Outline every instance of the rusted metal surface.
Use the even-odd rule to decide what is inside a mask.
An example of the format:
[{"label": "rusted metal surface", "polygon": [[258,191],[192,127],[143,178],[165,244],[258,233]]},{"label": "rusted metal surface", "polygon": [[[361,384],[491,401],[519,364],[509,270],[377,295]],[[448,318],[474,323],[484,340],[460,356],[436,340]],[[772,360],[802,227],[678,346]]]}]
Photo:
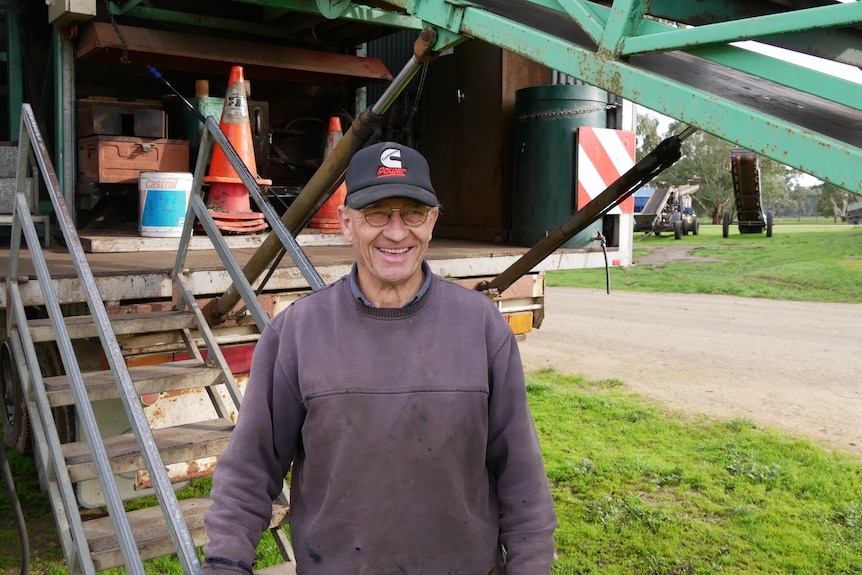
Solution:
[{"label": "rusted metal surface", "polygon": [[[166,465],[168,476],[174,484],[195,479],[212,476],[218,459],[218,457],[211,457]],[[140,470],[136,473],[135,480],[135,488],[139,489],[152,488],[152,483],[148,473],[144,470]]]},{"label": "rusted metal surface", "polygon": [[[359,85],[391,79],[391,75],[380,60],[280,46],[263,45],[245,41],[222,38],[216,38],[126,26],[117,26],[125,40],[130,59],[140,61],[156,67],[193,72],[229,75],[232,65],[243,65],[246,78],[280,81],[290,81],[313,84],[344,84]],[[81,29],[76,56],[79,60],[90,58],[117,60],[124,46],[113,27],[109,23],[91,22]]]}]

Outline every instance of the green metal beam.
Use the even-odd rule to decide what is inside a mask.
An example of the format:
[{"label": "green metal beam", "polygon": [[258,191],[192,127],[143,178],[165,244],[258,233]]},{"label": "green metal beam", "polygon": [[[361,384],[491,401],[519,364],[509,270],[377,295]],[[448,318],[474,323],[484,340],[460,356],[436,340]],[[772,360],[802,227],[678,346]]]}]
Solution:
[{"label": "green metal beam", "polygon": [[202,28],[236,32],[260,37],[283,38],[290,34],[290,30],[282,27],[253,23],[248,23],[232,19],[205,16],[196,14],[139,6],[133,6],[122,12],[110,5],[115,14],[122,14],[126,16],[153,21],[187,25]]},{"label": "green metal beam", "polygon": [[[236,32],[272,38],[282,38],[287,37],[294,31],[284,26],[271,26],[264,23],[246,22],[234,19],[206,16],[196,13],[155,8],[140,5],[141,0],[134,0],[121,5],[115,2],[109,4],[112,14],[138,18],[146,20],[187,25],[203,28]],[[364,5],[352,4],[338,19],[371,23],[396,29],[410,29],[421,30],[424,26],[422,22],[414,17],[373,8]],[[299,12],[313,15],[322,16],[314,0],[243,0],[244,3],[258,5],[279,10]]]},{"label": "green metal beam", "polygon": [[[862,110],[862,85],[844,80],[825,73],[769,56],[731,45],[717,44],[711,42],[695,40],[689,43],[684,51],[700,58],[743,72],[856,109]],[[657,36],[662,34],[661,30],[667,30],[669,26],[644,19],[639,28],[650,36]],[[691,28],[670,33],[699,32],[705,28]],[[634,39],[626,39],[626,46],[629,41]]]},{"label": "green metal beam", "polygon": [[856,23],[862,20],[862,3],[855,2],[793,11],[779,14],[749,18],[643,35],[622,38],[621,56],[653,52],[660,52],[736,41],[757,39],[765,35],[781,34],[803,30],[837,27]]},{"label": "green metal beam", "polygon": [[624,41],[636,33],[636,29],[642,20],[647,8],[647,4],[638,0],[617,0],[610,10],[605,29],[600,43],[598,52],[604,56],[620,57]]},{"label": "green metal beam", "polygon": [[601,40],[606,24],[605,20],[600,19],[601,13],[594,9],[593,3],[580,0],[559,0],[559,5],[590,37],[597,45]]},{"label": "green metal beam", "polygon": [[[370,7],[364,4],[352,3],[338,19],[357,21],[395,28],[421,30],[424,26],[420,20],[413,16]],[[239,0],[243,3],[317,15],[322,15],[315,0]]]},{"label": "green metal beam", "polygon": [[[644,51],[648,52],[681,49],[700,58],[743,72],[862,111],[862,85],[844,80],[828,74],[738,47],[717,43],[757,38],[756,34],[743,33],[754,28],[749,24],[753,19],[762,25],[765,18],[773,18],[782,25],[765,27],[771,34],[774,29],[797,30],[809,20],[813,28],[818,28],[829,22],[849,23],[852,15],[858,21],[862,20],[862,2],[849,5],[828,6],[829,15],[822,9],[802,10],[770,17],[759,17],[693,28],[682,29],[643,18],[637,27],[640,36],[623,37],[616,40],[612,37],[604,41],[624,46],[619,57],[635,55],[630,47],[643,39],[657,38],[674,39],[649,48],[643,43]],[[590,3],[597,22],[605,22],[610,19],[612,10]],[[555,0],[535,0],[535,4],[560,11]],[[732,35],[733,26],[738,26],[739,34]],[[801,12],[809,14],[810,18],[799,18]],[[812,10],[816,10],[815,16],[810,16]],[[810,30],[806,30],[807,34],[816,34]],[[832,10],[838,8],[840,12]]]},{"label": "green metal beam", "polygon": [[778,36],[765,36],[760,39],[761,42],[806,54],[854,66],[862,66],[862,44],[860,44],[860,35],[845,29],[833,29],[825,31],[802,31],[795,33]]},{"label": "green metal beam", "polygon": [[9,122],[8,126],[9,140],[14,141],[18,140],[20,125],[21,109],[23,101],[23,88],[24,76],[21,43],[19,25],[19,17],[21,10],[21,0],[8,0],[6,17],[7,31],[7,45],[6,60],[7,64],[8,108],[8,114]]},{"label": "green metal beam", "polygon": [[459,22],[458,28],[451,31],[488,42],[542,63],[549,67],[642,105],[666,114],[727,140],[852,191],[862,189],[862,150],[780,119],[683,84],[637,68],[623,61],[607,58],[539,30],[528,28],[480,8],[467,5],[458,5],[459,14],[455,19],[449,14],[444,18],[438,2],[415,0],[393,0],[402,3],[418,17],[437,26],[445,27],[454,21]]},{"label": "green metal beam", "polygon": [[814,95],[857,110],[862,110],[862,85],[815,70],[733,46],[715,46],[707,48],[687,50],[689,54],[783,85],[796,90]]},{"label": "green metal beam", "polygon": [[[860,45],[862,34],[856,29],[834,28],[827,31],[809,30],[773,36],[763,34],[759,41],[788,49],[856,66],[862,65],[862,45]],[[652,0],[649,13],[655,17],[677,22],[693,22],[698,25],[714,22],[723,22],[757,16],[751,3],[730,2],[726,0],[699,0],[695,2],[681,2],[677,0]]]}]

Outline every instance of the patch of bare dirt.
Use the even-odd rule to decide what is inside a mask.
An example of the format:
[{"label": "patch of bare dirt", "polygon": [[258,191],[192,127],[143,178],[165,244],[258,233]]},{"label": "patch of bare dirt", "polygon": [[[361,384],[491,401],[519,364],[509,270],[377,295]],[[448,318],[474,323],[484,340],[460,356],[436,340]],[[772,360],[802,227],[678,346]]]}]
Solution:
[{"label": "patch of bare dirt", "polygon": [[709,295],[657,294],[550,287],[546,292],[546,316],[541,328],[530,333],[520,345],[526,371],[551,367],[563,373],[580,374],[592,379],[617,378],[634,390],[683,412],[727,419],[743,418],[862,457],[862,354],[859,349],[859,330],[862,325],[862,305],[794,302]]},{"label": "patch of bare dirt", "polygon": [[650,253],[639,257],[632,263],[644,265],[660,265],[671,262],[678,263],[719,263],[725,261],[717,258],[701,256],[692,252],[699,247],[719,247],[717,246],[693,246],[685,244],[683,240],[666,245],[654,247]]}]

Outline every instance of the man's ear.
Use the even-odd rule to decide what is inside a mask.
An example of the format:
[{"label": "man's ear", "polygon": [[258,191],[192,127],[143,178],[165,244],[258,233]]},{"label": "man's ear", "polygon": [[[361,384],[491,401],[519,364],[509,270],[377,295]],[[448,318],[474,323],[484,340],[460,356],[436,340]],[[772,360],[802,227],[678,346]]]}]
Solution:
[{"label": "man's ear", "polygon": [[352,243],[352,228],[353,222],[350,217],[349,210],[350,209],[343,205],[338,207],[338,217],[341,227],[343,236],[348,242]]},{"label": "man's ear", "polygon": [[439,208],[434,208],[436,209],[432,209],[429,213],[429,218],[431,221],[432,229],[436,222],[439,217],[440,213],[440,212]]}]

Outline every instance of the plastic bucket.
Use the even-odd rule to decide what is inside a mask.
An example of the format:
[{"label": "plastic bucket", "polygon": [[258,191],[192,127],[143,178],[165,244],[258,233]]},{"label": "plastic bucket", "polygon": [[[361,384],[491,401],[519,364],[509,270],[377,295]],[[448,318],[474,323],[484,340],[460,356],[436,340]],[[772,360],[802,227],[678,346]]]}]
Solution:
[{"label": "plastic bucket", "polygon": [[180,237],[184,224],[193,181],[193,174],[185,172],[142,172],[139,177],[140,205],[138,230],[140,235],[146,237]]}]

